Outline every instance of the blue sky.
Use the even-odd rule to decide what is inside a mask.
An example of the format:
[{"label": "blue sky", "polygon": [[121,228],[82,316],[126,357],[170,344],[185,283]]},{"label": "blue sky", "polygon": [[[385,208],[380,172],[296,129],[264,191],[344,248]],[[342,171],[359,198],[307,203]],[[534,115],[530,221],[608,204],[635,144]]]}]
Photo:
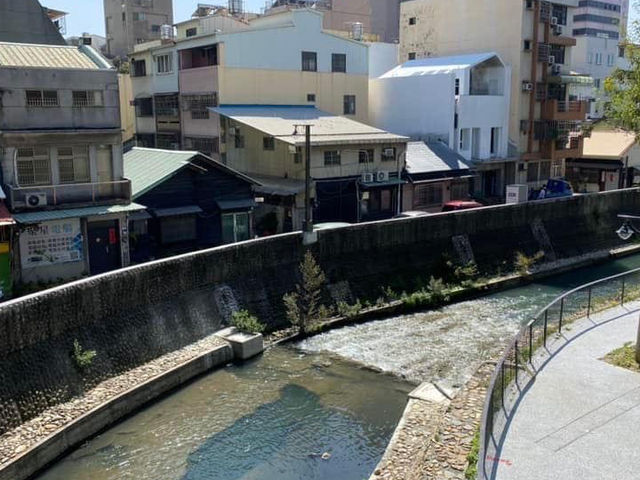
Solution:
[{"label": "blue sky", "polygon": [[[94,34],[104,35],[104,25],[103,0],[40,0],[42,5],[52,8],[69,12],[67,19],[67,35],[78,35],[84,32],[88,32]],[[227,3],[225,1],[186,0],[174,0],[174,21],[178,22],[188,19],[195,10],[197,3]],[[258,12],[265,4],[266,0],[245,0],[247,10]],[[637,12],[632,8],[632,19],[638,18]]]}]

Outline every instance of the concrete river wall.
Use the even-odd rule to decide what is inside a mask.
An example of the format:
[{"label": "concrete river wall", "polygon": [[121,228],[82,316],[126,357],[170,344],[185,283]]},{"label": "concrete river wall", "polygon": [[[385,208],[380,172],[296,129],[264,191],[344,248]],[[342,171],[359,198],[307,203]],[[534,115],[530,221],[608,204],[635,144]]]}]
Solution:
[{"label": "concrete river wall", "polygon": [[[238,307],[248,309],[274,328],[285,324],[281,296],[292,290],[297,280],[297,266],[304,252],[300,234],[294,233],[195,253],[134,267],[87,279],[3,304],[0,308],[0,434],[35,416],[49,406],[65,401],[102,380],[198,340],[218,329]],[[569,258],[622,245],[614,231],[619,225],[616,214],[640,211],[640,191],[631,189],[557,200],[488,208],[419,218],[387,221],[319,232],[319,241],[311,248],[329,280],[328,294],[337,299],[376,298],[384,287],[394,283],[409,285],[414,278],[430,276],[448,258],[460,263],[475,261],[483,272],[512,266],[517,251],[530,255],[542,250],[546,261]],[[96,350],[97,354],[92,366],[80,371],[72,360],[73,343],[76,338],[84,349]]]}]

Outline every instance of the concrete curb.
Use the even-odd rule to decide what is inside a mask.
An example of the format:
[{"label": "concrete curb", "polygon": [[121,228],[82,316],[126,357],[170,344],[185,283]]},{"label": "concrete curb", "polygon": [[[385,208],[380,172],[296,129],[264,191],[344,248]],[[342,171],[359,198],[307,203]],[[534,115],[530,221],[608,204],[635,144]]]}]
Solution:
[{"label": "concrete curb", "polygon": [[216,348],[184,363],[124,392],[86,413],[15,458],[0,471],[0,480],[26,480],[56,460],[69,450],[131,414],[150,402],[204,373],[233,360],[232,347],[228,344]]}]

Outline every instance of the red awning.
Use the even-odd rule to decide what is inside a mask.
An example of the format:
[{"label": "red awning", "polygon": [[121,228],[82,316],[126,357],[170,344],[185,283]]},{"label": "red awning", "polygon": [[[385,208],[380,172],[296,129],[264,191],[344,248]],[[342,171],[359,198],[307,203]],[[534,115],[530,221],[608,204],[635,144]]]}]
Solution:
[{"label": "red awning", "polygon": [[15,222],[11,214],[4,203],[0,203],[0,226],[11,225],[15,224]]}]

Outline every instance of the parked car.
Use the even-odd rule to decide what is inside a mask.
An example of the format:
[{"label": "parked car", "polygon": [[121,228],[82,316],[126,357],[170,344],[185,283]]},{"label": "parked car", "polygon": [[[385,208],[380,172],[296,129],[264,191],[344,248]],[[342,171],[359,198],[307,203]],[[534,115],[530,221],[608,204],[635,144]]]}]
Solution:
[{"label": "parked car", "polygon": [[[572,197],[574,193],[570,182],[562,178],[556,179],[549,179],[546,184],[540,189],[532,189],[529,196],[529,200],[540,200],[550,198]],[[544,194],[540,193],[544,190]]]},{"label": "parked car", "polygon": [[457,200],[455,201],[451,201],[444,204],[442,211],[444,212],[448,212],[461,210],[472,209],[477,208],[485,206],[478,202],[471,200]]},{"label": "parked car", "polygon": [[393,217],[394,219],[399,218],[414,218],[419,217],[426,216],[430,215],[430,213],[422,211],[406,211],[398,214]]}]

